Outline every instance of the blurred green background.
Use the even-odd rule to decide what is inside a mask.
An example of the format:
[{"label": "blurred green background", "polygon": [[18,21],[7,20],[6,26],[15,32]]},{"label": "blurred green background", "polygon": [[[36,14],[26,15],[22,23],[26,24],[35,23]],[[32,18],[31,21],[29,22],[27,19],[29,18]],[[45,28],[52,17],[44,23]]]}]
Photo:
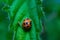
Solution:
[{"label": "blurred green background", "polygon": [[[60,40],[60,0],[0,0],[0,40]],[[30,18],[32,21],[32,27],[30,31],[26,32],[22,29],[22,26],[20,26],[19,27],[18,22],[22,25],[24,19],[27,19],[25,18]]]}]

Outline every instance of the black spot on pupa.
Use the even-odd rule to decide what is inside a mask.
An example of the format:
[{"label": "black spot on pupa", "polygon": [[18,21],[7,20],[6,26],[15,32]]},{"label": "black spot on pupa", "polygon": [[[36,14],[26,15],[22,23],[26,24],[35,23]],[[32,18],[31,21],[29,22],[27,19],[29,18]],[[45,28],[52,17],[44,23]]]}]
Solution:
[{"label": "black spot on pupa", "polygon": [[26,22],[26,25],[28,25],[28,22]]}]

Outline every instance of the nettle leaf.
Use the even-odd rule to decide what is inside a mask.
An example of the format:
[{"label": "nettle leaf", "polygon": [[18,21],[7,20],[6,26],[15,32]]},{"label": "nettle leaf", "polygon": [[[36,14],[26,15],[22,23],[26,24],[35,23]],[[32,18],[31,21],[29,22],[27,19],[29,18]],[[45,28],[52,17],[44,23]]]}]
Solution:
[{"label": "nettle leaf", "polygon": [[[38,13],[38,11],[37,11],[37,4],[36,4],[36,0],[14,0],[10,6],[10,20],[12,21],[10,22],[10,30],[13,32],[13,40],[40,40],[41,24],[40,22],[41,19],[40,19],[41,16],[40,16],[41,15],[40,12]],[[32,22],[32,25],[30,31],[27,32],[23,30],[22,26],[23,27],[22,24],[24,19],[28,18],[31,19]],[[20,23],[20,26],[18,25],[18,21]],[[42,11],[40,10],[40,11]],[[40,9],[40,8],[39,8]],[[42,12],[41,12],[42,13]]]}]

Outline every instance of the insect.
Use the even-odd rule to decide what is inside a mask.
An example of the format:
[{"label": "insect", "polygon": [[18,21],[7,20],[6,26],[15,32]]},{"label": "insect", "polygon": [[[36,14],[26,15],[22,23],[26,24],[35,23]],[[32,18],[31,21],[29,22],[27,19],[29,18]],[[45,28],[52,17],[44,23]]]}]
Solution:
[{"label": "insect", "polygon": [[22,25],[25,30],[29,30],[30,29],[32,25],[30,24],[32,24],[30,19],[28,18],[24,20]]}]

